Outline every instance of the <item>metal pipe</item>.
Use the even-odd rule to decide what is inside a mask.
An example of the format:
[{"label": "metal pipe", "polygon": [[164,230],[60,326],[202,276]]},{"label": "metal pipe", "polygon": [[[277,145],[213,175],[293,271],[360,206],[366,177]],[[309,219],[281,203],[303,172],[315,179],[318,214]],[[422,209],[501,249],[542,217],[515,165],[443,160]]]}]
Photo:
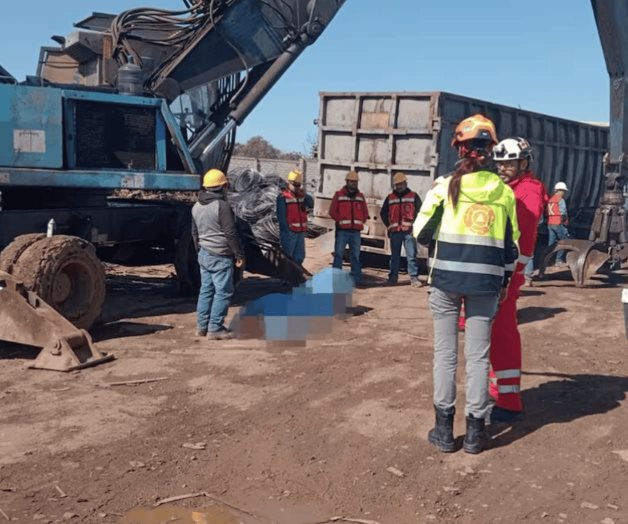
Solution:
[{"label": "metal pipe", "polygon": [[[300,41],[295,42],[272,63],[256,82],[252,83],[250,88],[244,92],[239,101],[235,102],[236,108],[228,114],[228,122],[203,150],[198,157],[201,164],[224,139],[233,128],[241,124],[261,100],[265,96],[308,45],[311,40],[307,35],[303,35]],[[207,128],[189,148],[193,151],[212,130]]]},{"label": "metal pipe", "polygon": [[243,95],[236,108],[230,113],[229,117],[236,121],[239,126],[276,83],[284,73],[294,62],[311,42],[311,38],[304,33],[300,39],[295,42],[274,61],[258,82],[254,83],[250,89]]},{"label": "metal pipe", "polygon": [[209,156],[212,152],[226,137],[237,125],[237,122],[234,120],[229,120],[228,122],[221,130],[217,135],[203,150],[199,156],[199,160],[202,165],[205,159]]}]

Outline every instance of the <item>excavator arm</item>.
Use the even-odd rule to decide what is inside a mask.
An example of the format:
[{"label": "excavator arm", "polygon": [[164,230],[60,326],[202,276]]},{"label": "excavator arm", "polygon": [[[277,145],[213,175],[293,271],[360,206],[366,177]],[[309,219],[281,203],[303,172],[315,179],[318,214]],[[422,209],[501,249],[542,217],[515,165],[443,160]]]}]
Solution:
[{"label": "excavator arm", "polygon": [[322,33],[346,0],[184,0],[185,6],[176,12],[142,7],[115,15],[96,13],[75,25],[79,29],[67,37],[52,37],[62,46],[42,49],[38,77],[57,83],[78,83],[94,87],[117,88],[119,92],[155,96],[166,100],[175,113],[198,173],[217,166],[226,169],[235,136],[235,130],[304,50]]},{"label": "excavator arm", "polygon": [[609,149],[604,159],[604,189],[595,213],[588,240],[568,239],[558,242],[545,256],[540,269],[541,273],[557,251],[567,251],[566,259],[577,287],[585,285],[588,279],[607,263],[612,267],[616,267],[628,258],[628,227],[626,219],[626,206],[624,194],[628,177],[628,3],[620,0],[591,0],[593,10],[610,80],[610,138]]}]

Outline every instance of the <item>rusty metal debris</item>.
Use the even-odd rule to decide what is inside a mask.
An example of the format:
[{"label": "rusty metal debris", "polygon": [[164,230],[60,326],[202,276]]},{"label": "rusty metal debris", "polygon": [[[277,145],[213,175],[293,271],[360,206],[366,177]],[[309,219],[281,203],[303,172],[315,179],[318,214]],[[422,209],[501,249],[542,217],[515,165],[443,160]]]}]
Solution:
[{"label": "rusty metal debris", "polygon": [[547,266],[556,253],[562,251],[566,251],[566,263],[570,270],[575,283],[577,287],[584,287],[592,276],[607,262],[609,262],[611,258],[605,247],[601,244],[587,240],[577,239],[566,239],[558,242],[552,246],[542,259],[539,269],[540,276],[544,276]]},{"label": "rusty metal debris", "polygon": [[28,290],[23,283],[10,274],[0,271],[0,333],[1,340],[43,348],[30,368],[60,371],[70,371],[92,366],[115,359],[113,355],[102,353],[93,346],[91,338],[87,331],[77,328],[33,292]]}]

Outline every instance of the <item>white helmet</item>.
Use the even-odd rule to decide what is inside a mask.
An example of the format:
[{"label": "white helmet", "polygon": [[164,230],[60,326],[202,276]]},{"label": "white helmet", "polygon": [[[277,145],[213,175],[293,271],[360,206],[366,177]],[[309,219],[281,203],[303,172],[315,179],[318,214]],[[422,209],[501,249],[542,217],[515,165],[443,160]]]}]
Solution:
[{"label": "white helmet", "polygon": [[529,143],[526,139],[519,137],[513,137],[511,138],[507,138],[498,143],[493,149],[492,153],[494,162],[504,161],[526,159],[533,160],[532,149]]},{"label": "white helmet", "polygon": [[568,187],[567,186],[564,182],[560,181],[555,184],[554,189],[556,191],[562,190],[563,191],[568,191]]}]

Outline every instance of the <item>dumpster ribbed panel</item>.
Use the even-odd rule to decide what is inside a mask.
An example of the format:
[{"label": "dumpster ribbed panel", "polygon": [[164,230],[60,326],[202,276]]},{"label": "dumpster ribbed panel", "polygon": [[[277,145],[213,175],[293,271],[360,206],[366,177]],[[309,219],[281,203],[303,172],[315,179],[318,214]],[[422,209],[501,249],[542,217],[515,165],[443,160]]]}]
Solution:
[{"label": "dumpster ribbed panel", "polygon": [[608,127],[572,121],[443,92],[320,93],[319,132],[319,149],[320,175],[315,215],[319,224],[330,226],[327,209],[334,192],[344,185],[344,176],[348,170],[356,170],[360,176],[360,188],[370,204],[371,217],[363,234],[364,239],[376,241],[373,246],[386,244],[386,232],[379,218],[379,207],[392,187],[392,175],[401,170],[408,176],[410,188],[424,196],[435,178],[451,171],[458,157],[450,144],[455,125],[464,118],[475,113],[485,114],[495,122],[499,138],[522,136],[529,140],[536,152],[533,168],[551,193],[556,182],[563,181],[569,186],[568,201],[574,233],[586,237],[601,192],[603,175],[602,160],[608,141]]}]

